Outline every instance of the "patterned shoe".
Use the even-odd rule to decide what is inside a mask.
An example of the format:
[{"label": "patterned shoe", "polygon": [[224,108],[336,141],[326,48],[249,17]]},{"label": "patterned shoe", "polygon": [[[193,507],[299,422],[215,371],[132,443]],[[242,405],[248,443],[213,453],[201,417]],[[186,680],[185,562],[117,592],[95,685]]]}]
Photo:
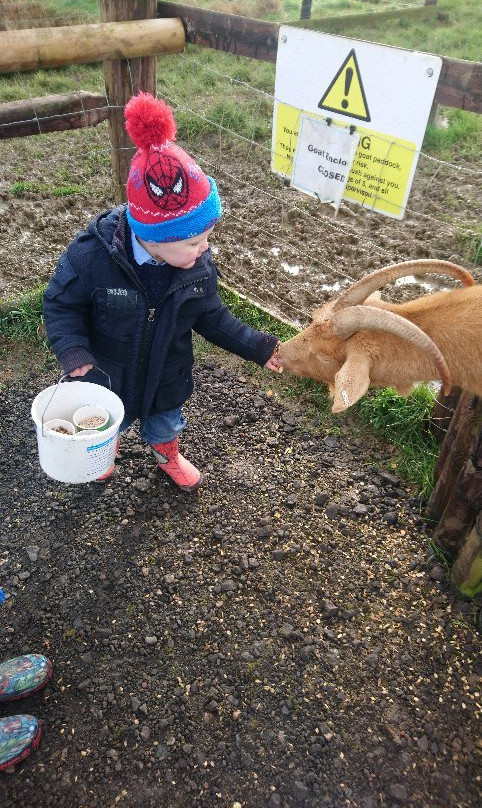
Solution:
[{"label": "patterned shoe", "polygon": [[52,673],[52,664],[45,656],[36,654],[29,654],[13,658],[0,665],[0,703],[20,699],[33,693],[45,686],[50,680]]},{"label": "patterned shoe", "polygon": [[28,756],[33,749],[37,746],[40,740],[41,732],[41,726],[39,721],[35,717],[28,715],[17,715],[4,718],[0,718],[0,771],[18,763]]}]

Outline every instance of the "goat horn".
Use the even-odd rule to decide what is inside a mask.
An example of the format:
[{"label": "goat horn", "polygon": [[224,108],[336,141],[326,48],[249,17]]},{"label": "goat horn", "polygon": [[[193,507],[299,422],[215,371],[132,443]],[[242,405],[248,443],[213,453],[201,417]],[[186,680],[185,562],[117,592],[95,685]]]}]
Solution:
[{"label": "goat horn", "polygon": [[420,259],[400,263],[376,270],[355,283],[338,297],[332,311],[338,311],[346,307],[360,304],[371,294],[383,286],[409,274],[420,275],[431,273],[447,274],[458,279],[466,286],[475,285],[475,281],[470,272],[457,265],[447,261],[432,259]]},{"label": "goat horn", "polygon": [[425,352],[432,360],[436,366],[443,385],[444,393],[450,392],[451,386],[450,373],[444,357],[440,350],[428,335],[412,322],[390,311],[370,306],[361,305],[343,309],[333,315],[333,332],[342,339],[347,339],[357,331],[364,330],[377,330],[389,332],[401,338],[410,342]]}]

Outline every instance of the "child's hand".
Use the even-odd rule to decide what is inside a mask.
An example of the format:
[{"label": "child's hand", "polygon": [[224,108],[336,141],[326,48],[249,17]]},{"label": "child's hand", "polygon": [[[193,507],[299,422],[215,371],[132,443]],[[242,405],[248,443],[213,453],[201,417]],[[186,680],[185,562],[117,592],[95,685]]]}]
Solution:
[{"label": "child's hand", "polygon": [[93,364],[88,364],[86,365],[85,365],[75,369],[69,373],[70,378],[71,377],[76,377],[83,376],[93,368]]},{"label": "child's hand", "polygon": [[274,371],[275,372],[282,373],[283,369],[280,363],[278,358],[279,352],[279,345],[277,345],[272,355],[268,361],[264,366],[266,368]]}]

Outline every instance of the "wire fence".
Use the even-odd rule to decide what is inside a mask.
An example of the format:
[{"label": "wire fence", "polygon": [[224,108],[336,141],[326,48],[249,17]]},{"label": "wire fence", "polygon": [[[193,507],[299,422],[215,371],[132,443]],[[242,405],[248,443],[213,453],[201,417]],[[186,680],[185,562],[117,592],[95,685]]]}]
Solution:
[{"label": "wire fence", "polygon": [[[274,101],[274,69],[270,64],[257,86],[247,79],[234,56],[224,58],[220,69],[214,52],[209,60],[196,46],[188,46],[185,53],[166,56],[159,63],[158,93],[172,106],[179,126],[179,141],[218,182],[224,205],[224,216],[213,238],[218,265],[227,284],[273,314],[297,327],[307,324],[314,308],[371,270],[403,260],[428,257],[451,260],[468,267],[480,281],[477,257],[480,253],[480,163],[472,162],[445,162],[421,152],[404,220],[399,221],[350,202],[343,202],[336,217],[332,208],[289,187],[285,180],[272,172],[270,136]],[[111,149],[106,123],[95,127],[4,141],[0,180],[2,219],[10,237],[0,245],[0,296],[10,296],[48,278],[67,243],[98,211],[113,204],[110,170]],[[427,290],[452,285],[450,279],[429,277],[421,280],[407,278],[387,290],[387,297],[401,301]],[[9,77],[19,98],[29,98],[28,81],[20,72]],[[45,86],[46,93],[55,91],[55,71],[52,75],[52,88]]]}]

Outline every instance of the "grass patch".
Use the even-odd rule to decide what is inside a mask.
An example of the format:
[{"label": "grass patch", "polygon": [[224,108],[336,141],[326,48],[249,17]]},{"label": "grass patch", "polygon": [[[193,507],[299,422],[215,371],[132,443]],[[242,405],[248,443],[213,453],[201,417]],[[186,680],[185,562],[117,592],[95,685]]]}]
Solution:
[{"label": "grass patch", "polygon": [[55,361],[46,337],[43,326],[43,319],[42,302],[44,285],[25,294],[16,301],[0,300],[0,390],[7,384],[24,378],[29,375],[34,367],[37,372],[43,368],[52,367]]},{"label": "grass patch", "polygon": [[446,126],[437,126],[433,124],[428,124],[423,143],[423,150],[440,159],[450,162],[461,158],[474,163],[479,162],[482,143],[482,131],[480,123],[480,118],[477,114],[451,108],[442,108],[442,114],[446,122]]},{"label": "grass patch", "polygon": [[467,232],[462,233],[458,240],[461,244],[462,253],[466,261],[476,266],[482,266],[482,232],[480,226],[477,233],[471,232],[469,228],[467,228]]},{"label": "grass patch", "polygon": [[281,341],[286,341],[296,334],[297,330],[292,326],[281,321],[256,305],[229,287],[222,285],[220,288],[220,295],[223,301],[234,315],[257,330],[266,331],[276,336]]},{"label": "grass patch", "polygon": [[50,195],[56,197],[62,197],[82,194],[84,190],[82,186],[78,185],[52,186],[43,183],[23,181],[17,181],[10,186],[9,191],[12,195],[18,198],[22,198],[27,194],[31,194],[35,195],[44,194]]},{"label": "grass patch", "polygon": [[370,427],[377,434],[395,446],[398,450],[396,462],[398,472],[408,479],[414,481],[424,496],[433,488],[434,479],[433,475],[439,447],[436,439],[430,430],[430,418],[434,403],[434,398],[429,386],[421,384],[406,398],[402,397],[394,390],[389,388],[376,392],[370,392],[355,405],[361,421]]},{"label": "grass patch", "polygon": [[0,301],[0,338],[4,341],[37,341],[41,344],[47,344],[43,328],[43,293],[46,286],[42,285],[24,294],[17,301]]}]

